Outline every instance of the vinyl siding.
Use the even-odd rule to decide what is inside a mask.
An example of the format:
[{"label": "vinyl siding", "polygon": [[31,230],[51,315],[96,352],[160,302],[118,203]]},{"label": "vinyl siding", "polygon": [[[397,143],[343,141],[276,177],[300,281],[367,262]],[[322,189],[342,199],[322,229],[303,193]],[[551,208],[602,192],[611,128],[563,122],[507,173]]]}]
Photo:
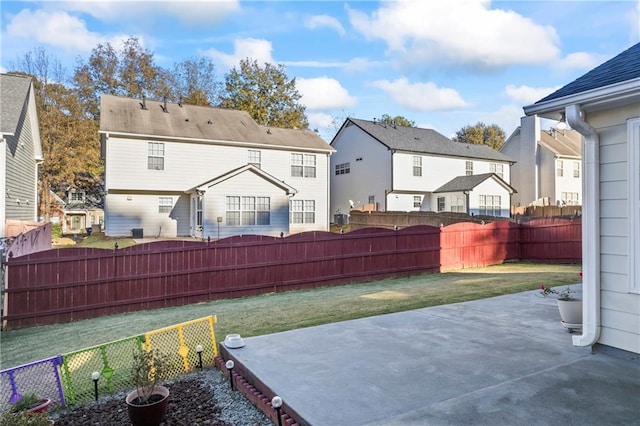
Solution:
[{"label": "vinyl siding", "polygon": [[500,216],[505,217],[510,217],[510,194],[505,188],[493,179],[489,178],[474,188],[474,190],[469,193],[469,214],[478,215],[480,214],[479,207],[479,197],[482,195],[496,195],[500,196],[500,203],[501,209]]},{"label": "vinyl siding", "polygon": [[32,132],[33,120],[25,102],[17,128],[16,135],[6,137],[6,186],[5,190],[6,202],[5,219],[23,220],[32,221],[36,220],[37,198],[36,185],[37,167],[35,157],[33,137]]},{"label": "vinyl siding", "polygon": [[629,281],[628,222],[627,129],[627,119],[637,117],[640,106],[636,104],[631,107],[615,109],[606,112],[594,113],[588,116],[589,121],[599,134],[600,142],[600,236],[601,319],[602,328],[599,342],[633,352],[640,353],[640,295],[629,292]]},{"label": "vinyl siding", "polygon": [[[188,203],[188,199],[184,194],[164,192],[150,193],[131,192],[120,194],[108,194],[105,198],[105,234],[109,236],[131,236],[132,228],[143,228],[144,237],[178,237],[178,227],[182,230],[190,227],[189,214],[185,210],[184,203]],[[173,207],[171,213],[159,213],[159,197],[171,197],[173,201]]]},{"label": "vinyl siding", "polygon": [[[356,207],[360,207],[368,203],[369,197],[373,195],[380,211],[390,208],[386,206],[385,197],[386,192],[391,189],[391,152],[386,147],[354,125],[343,129],[331,144],[337,151],[330,157],[331,205],[330,209],[332,222],[335,214],[348,214],[351,208],[348,200],[353,200]],[[335,171],[336,164],[350,163],[350,173],[336,176]]]}]

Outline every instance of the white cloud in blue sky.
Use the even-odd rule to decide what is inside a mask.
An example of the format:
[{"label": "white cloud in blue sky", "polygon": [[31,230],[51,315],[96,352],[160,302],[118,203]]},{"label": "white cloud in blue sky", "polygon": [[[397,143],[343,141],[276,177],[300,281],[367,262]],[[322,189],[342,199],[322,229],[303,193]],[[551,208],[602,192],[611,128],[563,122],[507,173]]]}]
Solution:
[{"label": "white cloud in blue sky", "polygon": [[420,125],[427,125],[448,136],[464,126],[481,121],[499,124],[508,135],[518,126],[523,106],[543,97],[640,40],[640,1],[570,1],[410,0],[394,2],[354,1],[204,1],[105,0],[65,1],[2,1],[0,70],[12,70],[12,64],[35,47],[43,47],[62,62],[70,76],[78,57],[86,60],[97,43],[118,44],[130,36],[138,37],[145,48],[152,50],[159,65],[167,67],[198,54],[214,59],[219,78],[245,58],[285,65],[289,77],[295,77],[312,128],[318,128],[329,140],[335,132],[335,120],[346,115],[368,119],[386,114],[404,116]]}]

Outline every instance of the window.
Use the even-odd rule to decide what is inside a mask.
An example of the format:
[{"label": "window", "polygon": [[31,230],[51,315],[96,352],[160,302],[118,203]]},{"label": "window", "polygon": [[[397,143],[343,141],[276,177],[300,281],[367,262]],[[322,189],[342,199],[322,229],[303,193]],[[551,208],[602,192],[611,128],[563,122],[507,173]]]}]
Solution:
[{"label": "window", "polygon": [[559,177],[563,177],[564,175],[564,167],[563,160],[557,160],[556,164],[557,166],[557,176]]},{"label": "window", "polygon": [[629,269],[629,291],[635,293],[640,293],[640,184],[640,118],[628,120],[627,126],[628,130],[627,145],[628,143],[628,212],[629,242],[628,249],[629,257],[628,261]]},{"label": "window", "polygon": [[562,191],[561,196],[562,205],[579,205],[578,193],[576,192],[563,192]]},{"label": "window", "polygon": [[257,168],[261,168],[261,151],[257,150],[248,150],[248,164],[252,165]]},{"label": "window", "polygon": [[463,213],[465,212],[464,203],[464,198],[462,197],[454,197],[452,198],[451,211],[454,212],[458,212]]},{"label": "window", "polygon": [[576,161],[574,162],[573,163],[573,177],[576,178],[580,178],[580,162]]},{"label": "window", "polygon": [[172,211],[173,205],[173,201],[172,197],[159,197],[159,213],[169,213]]},{"label": "window", "polygon": [[419,156],[413,156],[413,176],[422,176],[422,158]]},{"label": "window", "polygon": [[349,174],[350,172],[350,163],[343,163],[341,164],[337,164],[335,167],[335,175]]},{"label": "window", "polygon": [[226,222],[228,226],[247,226],[262,225],[266,226],[270,225],[270,197],[243,196],[226,196]]},{"label": "window", "polygon": [[291,154],[291,176],[295,177],[316,178],[316,156],[312,154]]},{"label": "window", "polygon": [[148,170],[164,170],[164,143],[148,142]]},{"label": "window", "polygon": [[445,210],[445,197],[438,197],[437,200],[437,211],[440,212]]},{"label": "window", "polygon": [[419,196],[413,196],[413,207],[421,207],[422,201],[422,197],[418,195]]},{"label": "window", "polygon": [[202,230],[203,220],[203,197],[201,196],[197,196],[196,203],[196,226],[198,230]]},{"label": "window", "polygon": [[75,192],[71,192],[69,195],[69,201],[72,203],[81,203],[85,201],[85,192],[83,191],[77,191]]},{"label": "window", "polygon": [[496,216],[501,216],[501,196],[495,195],[479,195],[479,215]]},{"label": "window", "polygon": [[292,200],[290,203],[290,223],[315,223],[315,200]]},{"label": "window", "polygon": [[490,172],[494,173],[501,178],[503,178],[503,166],[505,165],[498,163],[490,163]]},{"label": "window", "polygon": [[469,175],[473,175],[473,162],[471,161],[466,161],[465,164],[465,171],[467,176]]},{"label": "window", "polygon": [[375,202],[375,197],[374,195],[370,195],[368,198],[368,204],[374,204]]}]

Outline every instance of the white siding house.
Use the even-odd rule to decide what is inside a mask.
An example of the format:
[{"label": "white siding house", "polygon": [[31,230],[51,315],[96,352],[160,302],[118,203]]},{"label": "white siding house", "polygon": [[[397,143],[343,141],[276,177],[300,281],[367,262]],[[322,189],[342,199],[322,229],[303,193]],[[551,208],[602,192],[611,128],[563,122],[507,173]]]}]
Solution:
[{"label": "white siding house", "polygon": [[[379,122],[348,118],[330,144],[337,150],[331,157],[331,212],[334,216],[347,214],[351,209],[373,204],[379,211],[452,211],[477,214],[480,209],[480,195],[484,195],[483,202],[491,196],[491,212],[501,216],[509,216],[510,201],[513,190],[509,184],[511,159],[505,155],[486,146],[455,142],[430,129],[397,126]],[[465,181],[465,185],[471,182],[484,186],[480,188],[468,188],[452,193],[436,191],[460,176],[493,175],[491,179]],[[500,208],[494,209],[494,197],[497,204]],[[491,188],[492,183],[500,181],[497,185]]]},{"label": "white siding house", "polygon": [[1,110],[0,119],[0,240],[5,237],[6,221],[11,220],[36,221],[37,217],[37,183],[38,165],[43,160],[33,84],[30,78],[23,76],[0,74],[0,106]]},{"label": "white siding house", "polygon": [[329,230],[329,157],[334,150],[312,131],[271,128],[257,125],[246,112],[180,104],[165,103],[110,96],[102,96],[100,130],[105,162],[105,233],[110,236],[141,235],[148,237],[191,236],[201,238],[214,238],[245,234],[256,234],[277,236],[312,230]]},{"label": "white siding house", "polygon": [[525,107],[525,114],[535,114],[558,120],[564,114],[569,125],[584,137],[583,162],[584,201],[583,209],[583,334],[573,337],[574,344],[582,346],[603,344],[640,354],[640,44],[636,44],[622,53],[532,105]]},{"label": "white siding house", "polygon": [[521,124],[509,137],[499,151],[518,161],[511,166],[511,184],[517,191],[511,199],[514,206],[526,206],[531,204],[564,206],[569,205],[578,205],[582,204],[581,136],[578,132],[571,130],[541,129],[540,118],[534,115],[530,117],[526,116],[521,118]]}]

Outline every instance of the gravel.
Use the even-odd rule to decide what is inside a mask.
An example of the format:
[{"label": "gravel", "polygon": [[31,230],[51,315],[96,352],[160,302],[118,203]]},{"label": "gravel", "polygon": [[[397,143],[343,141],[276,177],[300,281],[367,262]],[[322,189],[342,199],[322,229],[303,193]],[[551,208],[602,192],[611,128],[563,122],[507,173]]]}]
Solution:
[{"label": "gravel", "polygon": [[[213,426],[274,426],[270,420],[238,391],[231,391],[227,378],[217,369],[212,368],[184,376],[180,379],[162,384],[170,390],[168,409],[162,426],[196,426],[200,425]],[[55,426],[88,426],[131,425],[124,400],[128,392],[121,392],[108,397],[101,398],[96,402],[74,407],[67,407],[50,413],[50,417],[55,420]]]}]

